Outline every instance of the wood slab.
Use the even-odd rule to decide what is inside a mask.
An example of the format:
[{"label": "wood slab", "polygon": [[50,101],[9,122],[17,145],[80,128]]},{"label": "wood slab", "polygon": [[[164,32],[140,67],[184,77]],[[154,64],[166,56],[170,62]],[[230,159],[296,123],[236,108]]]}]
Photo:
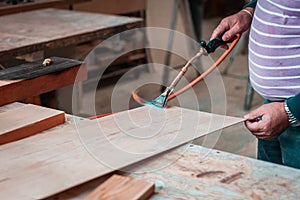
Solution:
[{"label": "wood slab", "polygon": [[68,189],[130,165],[146,159],[191,141],[196,138],[223,128],[244,121],[240,118],[217,115],[175,107],[164,110],[155,108],[145,107],[141,107],[131,110],[122,112],[95,120],[75,121],[77,125],[65,125],[61,127],[56,127],[42,134],[38,134],[18,141],[0,146],[0,189],[1,187],[0,199],[40,199],[48,197]]},{"label": "wood slab", "polygon": [[137,200],[145,200],[149,198],[155,192],[155,188],[154,184],[141,179],[130,176],[126,176],[118,175],[115,174],[112,176],[103,183],[84,199],[85,200],[120,200],[124,199]]},{"label": "wood slab", "polygon": [[18,108],[9,110],[0,114],[0,120],[2,125],[0,128],[0,145],[19,140],[26,137],[30,136],[58,125],[65,123],[65,117],[64,112],[52,109],[34,105],[29,104]]},{"label": "wood slab", "polygon": [[45,75],[39,76],[35,78],[30,79],[8,80],[0,80],[0,92],[1,96],[0,101],[0,106],[34,96],[60,88],[75,83],[73,82],[84,81],[87,77],[87,67],[81,63],[81,62],[69,59],[60,58],[61,62],[58,64],[62,66],[65,65],[67,66],[70,65],[73,67],[62,70],[64,71],[59,71]]}]

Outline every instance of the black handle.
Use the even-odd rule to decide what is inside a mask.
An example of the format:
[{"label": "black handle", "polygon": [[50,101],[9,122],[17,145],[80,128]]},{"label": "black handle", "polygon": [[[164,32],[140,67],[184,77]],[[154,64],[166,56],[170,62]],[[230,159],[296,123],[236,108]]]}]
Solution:
[{"label": "black handle", "polygon": [[200,41],[200,45],[204,48],[206,49],[207,53],[213,53],[217,48],[223,44],[225,44],[227,43],[223,41],[222,38],[223,34],[219,36],[214,39],[213,39],[206,44],[206,42],[202,40]]}]

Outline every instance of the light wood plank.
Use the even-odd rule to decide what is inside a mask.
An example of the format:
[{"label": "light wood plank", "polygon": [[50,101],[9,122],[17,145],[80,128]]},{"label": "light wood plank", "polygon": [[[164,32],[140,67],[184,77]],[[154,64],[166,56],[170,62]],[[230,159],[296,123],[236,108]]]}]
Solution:
[{"label": "light wood plank", "polygon": [[113,176],[112,176],[98,187],[90,194],[84,199],[87,200],[119,200],[123,199],[140,200],[145,200],[147,199],[154,193],[155,189],[154,184],[146,181],[142,179],[135,178],[131,176],[123,176],[114,174]]},{"label": "light wood plank", "polygon": [[42,199],[63,191],[114,171],[146,159],[188,142],[196,138],[223,128],[243,121],[243,119],[218,115],[174,107],[166,110],[146,107],[139,108],[122,112],[96,120],[90,120],[78,122],[75,126],[66,126],[53,128],[46,133],[35,135],[20,141],[0,146],[0,188],[2,188],[0,195],[0,199]]},{"label": "light wood plank", "polygon": [[35,134],[61,124],[65,123],[65,116],[63,111],[56,110],[39,106],[29,104],[18,108],[9,110],[0,114],[0,119],[2,126],[0,126],[0,145],[15,141]]}]

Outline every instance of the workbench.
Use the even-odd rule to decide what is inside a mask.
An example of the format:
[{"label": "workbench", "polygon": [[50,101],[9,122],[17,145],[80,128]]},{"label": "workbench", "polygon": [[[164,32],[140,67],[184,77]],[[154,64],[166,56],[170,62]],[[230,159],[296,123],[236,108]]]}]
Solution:
[{"label": "workbench", "polygon": [[74,45],[95,40],[104,40],[117,33],[133,28],[140,27],[143,20],[138,18],[108,15],[82,12],[50,8],[20,13],[4,16],[0,16],[0,59],[1,61],[6,58],[52,49]]},{"label": "workbench", "polygon": [[[104,40],[113,35],[126,30],[139,27],[143,24],[143,19],[130,17],[111,15],[99,14],[75,11],[51,8],[25,12],[2,16],[0,16],[0,67],[6,68],[16,65],[11,62],[14,58],[18,57],[20,64],[24,62],[23,60],[31,62],[44,59],[44,53],[48,50],[54,51],[55,56],[62,56],[55,52],[55,50],[60,48],[69,47],[88,42],[98,41],[97,43]],[[86,50],[85,54],[87,54],[90,49]]]},{"label": "workbench", "polygon": [[[138,177],[151,182],[157,182],[164,187],[151,197],[152,200],[175,199],[237,199],[244,200],[248,199],[255,200],[268,199],[272,200],[277,199],[299,199],[300,195],[300,170],[295,169],[250,158],[212,149],[205,148],[198,145],[188,144],[181,147],[132,166],[123,170],[132,173],[125,173],[120,171],[119,174]],[[110,176],[106,176],[69,190],[49,198],[49,200],[68,199],[83,199]],[[161,163],[168,164],[164,167]]]},{"label": "workbench", "polygon": [[6,2],[0,2],[0,17],[1,15],[5,15],[23,12],[27,11],[40,9],[53,7],[62,8],[72,8],[73,5],[77,3],[87,2],[91,0],[32,0],[34,1],[24,2],[19,2],[19,4],[17,4],[11,5]]},{"label": "workbench", "polygon": [[[296,169],[266,162],[217,150],[205,148],[194,144],[187,144],[133,165],[121,170],[117,173],[128,176],[134,176],[152,182],[160,183],[163,188],[150,198],[154,200],[167,199],[252,199],[256,200],[263,199],[299,199],[300,195],[300,171]],[[100,184],[106,180],[110,175],[106,175],[63,192],[47,199],[82,199],[85,197]],[[13,108],[22,106],[22,104],[16,103],[0,107],[0,112],[4,112]],[[73,124],[75,118],[77,122],[87,120],[70,115],[67,115],[67,124]],[[52,128],[58,130],[65,126],[65,124]],[[47,135],[52,129],[48,129],[43,135]]]}]

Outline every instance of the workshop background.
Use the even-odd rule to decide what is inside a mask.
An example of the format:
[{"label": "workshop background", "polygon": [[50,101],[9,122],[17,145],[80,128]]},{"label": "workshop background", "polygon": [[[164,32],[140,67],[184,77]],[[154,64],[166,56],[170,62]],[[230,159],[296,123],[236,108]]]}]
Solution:
[{"label": "workshop background", "polygon": [[[159,109],[152,100],[162,94],[164,86],[168,86],[187,61],[203,51],[204,42],[209,42],[211,34],[222,18],[241,10],[246,1],[226,0],[34,0],[0,0],[0,106],[0,189],[0,199],[46,199],[50,200],[110,198],[115,199],[251,199],[300,199],[300,170],[256,159],[257,140],[243,125],[243,115],[263,104],[263,99],[250,87],[248,77],[248,32],[244,33],[236,46],[237,37],[229,46],[236,47],[232,51],[219,48],[214,52],[196,59],[175,88],[175,92],[192,80],[205,74],[205,70],[230,51],[227,58],[202,81],[191,89],[169,101],[167,109]],[[138,105],[136,95],[147,101],[147,106]]]},{"label": "workshop background", "polygon": [[[103,9],[103,4],[99,1],[92,1],[94,2],[74,6],[75,10],[98,12],[113,14],[123,14],[128,15],[135,13],[134,16],[141,16],[145,18],[145,26],[169,28],[183,33],[197,40],[201,39],[208,41],[213,30],[222,18],[238,11],[244,3],[243,1],[225,0],[214,0],[206,1],[192,0],[188,1],[182,0],[167,0],[161,1],[157,0],[143,1],[127,1],[122,4],[119,0],[110,1]],[[263,103],[263,99],[255,93],[251,96],[248,86],[247,42],[247,32],[241,40],[239,45],[219,67],[222,74],[227,96],[227,108],[226,106],[227,115],[241,117],[248,112]],[[245,128],[243,124],[224,129],[217,142],[214,148],[225,151],[252,157],[256,157],[256,138]],[[99,114],[111,112],[110,108],[111,94],[115,85],[110,80],[118,81],[108,76],[108,80],[102,80],[102,85],[96,98]],[[200,110],[210,112],[211,107],[210,100],[210,95],[205,84],[201,83],[195,86],[194,89],[198,95]],[[167,53],[157,50],[152,50],[146,54],[151,62],[166,64]],[[198,139],[195,143],[210,147],[216,142],[215,139],[220,132]],[[170,65],[178,70],[187,61],[178,56],[172,55],[170,59]],[[172,48],[183,48],[188,53],[190,46],[184,41],[174,39],[172,43]],[[158,41],[168,47],[168,38],[155,38],[150,34],[146,36],[149,43]],[[197,75],[195,70],[190,69],[187,74],[188,80],[193,80]],[[223,52],[223,49],[219,49],[211,55],[215,62]],[[155,92],[154,96],[158,96],[160,92],[160,87],[147,89]],[[162,81],[164,74],[152,78],[158,81]],[[147,69],[138,76],[143,77],[143,73],[147,73]],[[109,6],[110,3],[119,6]],[[185,96],[187,102],[189,97]],[[250,103],[245,101],[250,99]],[[124,89],[127,87],[125,82]],[[247,100],[247,94],[250,95]],[[62,93],[67,94],[64,90]],[[190,53],[190,57],[194,56]]]},{"label": "workshop background", "polygon": [[[108,1],[102,0],[93,0],[89,2],[75,4],[71,6],[62,6],[59,8],[70,9],[80,11],[130,16],[144,18],[144,27],[161,27],[175,30],[183,33],[193,38],[198,41],[201,39],[208,41],[213,30],[223,17],[234,13],[241,9],[245,2],[232,0],[157,0],[112,0]],[[263,99],[254,92],[248,85],[247,38],[247,33],[245,33],[233,52],[229,56],[219,67],[222,75],[226,91],[226,114],[230,116],[242,117],[251,110],[263,103]],[[145,50],[141,49],[122,57],[117,60],[108,68],[98,84],[98,89],[96,95],[96,110],[99,115],[111,112],[111,97],[115,84],[123,74],[132,68],[138,65],[149,62],[166,64],[178,70],[186,61],[181,57],[158,50],[152,49]],[[245,156],[256,157],[256,138],[245,128],[243,123],[235,126],[224,129],[213,148]],[[91,50],[95,48],[101,41],[94,41],[56,49],[45,50],[43,57],[56,56],[70,58],[78,60],[84,60]],[[41,100],[43,105],[59,109],[72,114],[72,85],[58,90],[42,95]],[[206,84],[202,83],[193,87],[197,94],[201,111],[211,111],[210,96]],[[95,51],[97,58],[101,58],[100,62],[105,63],[105,60],[111,59],[112,53],[118,51],[122,46],[130,45],[130,41],[122,41],[120,38],[120,43],[108,45],[104,48],[100,48]],[[79,98],[82,105],[82,112],[79,114],[83,117],[88,117],[92,114],[84,108],[89,102],[90,95],[88,91],[84,91]],[[14,58],[7,58],[1,62],[2,65],[11,66],[21,63],[25,60],[29,60],[28,56]],[[209,147],[215,140],[217,133],[205,136],[205,143],[203,137],[193,142]],[[160,41],[159,42],[167,47],[171,38],[156,38],[152,35],[146,33],[145,38],[148,43]],[[184,41],[172,39],[172,48],[181,48],[188,53],[191,46]],[[157,86],[153,86],[144,91],[146,96],[151,90],[154,93],[150,96],[159,96],[161,88]],[[191,69],[186,75],[188,80],[192,80],[197,76],[197,72]],[[224,50],[218,49],[215,53],[211,54],[212,60],[217,60]],[[136,78],[141,78],[152,69],[147,68],[139,71]],[[162,82],[165,75],[162,71],[162,75],[152,78]],[[124,80],[124,90],[131,89],[126,87],[127,82],[133,81],[133,79]],[[25,1],[9,1],[14,5]],[[83,88],[85,84],[89,84],[94,81],[89,78],[89,83],[83,81]],[[137,107],[135,103],[131,102],[130,108]],[[5,5],[8,1],[0,1],[1,5]],[[185,96],[186,101],[189,102],[189,97]],[[96,72],[90,71],[89,76]],[[169,77],[169,82],[173,77]]]},{"label": "workshop background", "polygon": [[[88,12],[120,15],[144,18],[144,27],[159,27],[173,29],[189,36],[198,41],[201,39],[208,41],[213,30],[222,18],[238,11],[245,2],[244,1],[224,0],[212,0],[208,1],[202,0],[166,0],[162,1],[158,0],[152,0],[148,1],[136,0],[127,1],[119,0],[93,0],[91,1],[69,5],[57,6],[60,8]],[[247,33],[244,35],[235,49],[223,63],[219,66],[223,79],[226,91],[226,115],[241,117],[252,109],[262,104],[263,99],[254,92],[248,84],[247,43]],[[131,53],[116,60],[105,72],[100,81],[96,95],[96,111],[99,115],[111,112],[111,97],[115,84],[123,74],[132,68],[140,64],[151,62],[165,64],[178,69],[187,61],[183,58],[163,51],[154,49],[146,50],[141,49]],[[224,129],[214,148],[225,151],[252,157],[256,157],[256,144],[257,140],[251,134],[242,124],[233,127]],[[88,53],[98,45],[100,41],[94,41],[65,47],[45,50],[41,57],[58,56],[80,60],[84,60]],[[41,100],[42,105],[62,110],[68,113],[72,113],[72,86],[68,86],[54,92],[50,92],[42,95]],[[114,57],[114,53],[118,53],[118,49],[126,48],[122,46],[130,45],[130,41],[120,41],[119,45],[113,44],[94,50],[95,53],[102,56],[97,56],[98,62],[105,65],[105,61]],[[193,87],[198,95],[200,110],[210,112],[211,107],[210,96],[207,87],[203,82]],[[31,54],[15,58],[5,58],[0,64],[6,67],[11,66],[21,63],[25,60],[30,61],[38,59],[41,55]],[[180,48],[190,56],[193,56],[188,49],[193,48],[184,41],[172,39],[170,52],[172,52],[172,48]],[[156,38],[150,33],[145,35],[147,43],[156,42],[158,41],[166,46],[170,45],[170,38]],[[205,138],[206,142],[203,144],[203,137],[193,142],[210,147],[214,142],[216,135],[211,134]],[[161,93],[161,88],[157,86],[153,86],[147,89],[147,91],[152,90],[151,96],[157,96]],[[197,72],[191,68],[186,75],[187,79],[191,80],[197,76]],[[82,107],[90,102],[88,94],[81,94],[81,98]],[[217,60],[224,50],[218,49],[215,53],[211,54],[212,60]],[[1,4],[4,9],[8,2],[11,4],[21,4],[25,1],[1,1]],[[89,111],[83,108],[80,115],[84,117],[90,116]],[[152,78],[164,82],[165,74]],[[148,73],[148,67],[144,71],[140,71],[137,78],[142,78],[144,73]],[[88,82],[83,84],[91,84],[94,80],[90,77]],[[137,107],[135,103],[131,102],[130,108]],[[186,102],[183,104],[187,105],[189,100],[189,96],[186,96]],[[90,76],[94,73],[90,70]],[[123,83],[125,91],[126,83]],[[211,136],[212,142],[208,142]]]}]

